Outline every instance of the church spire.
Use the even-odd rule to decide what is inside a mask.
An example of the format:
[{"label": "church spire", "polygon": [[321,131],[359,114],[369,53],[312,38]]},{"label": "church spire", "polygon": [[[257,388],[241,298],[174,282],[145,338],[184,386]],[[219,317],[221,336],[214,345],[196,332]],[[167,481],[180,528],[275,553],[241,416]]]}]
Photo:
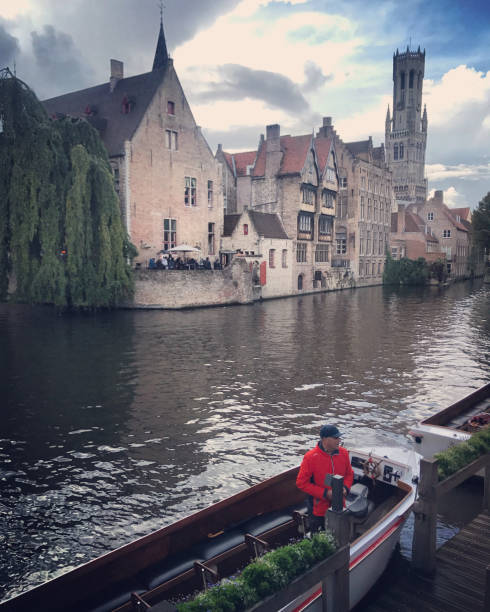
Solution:
[{"label": "church spire", "polygon": [[161,2],[160,9],[160,28],[156,51],[153,64],[152,71],[157,70],[166,66],[168,61],[168,55],[165,38],[163,26],[163,6]]}]

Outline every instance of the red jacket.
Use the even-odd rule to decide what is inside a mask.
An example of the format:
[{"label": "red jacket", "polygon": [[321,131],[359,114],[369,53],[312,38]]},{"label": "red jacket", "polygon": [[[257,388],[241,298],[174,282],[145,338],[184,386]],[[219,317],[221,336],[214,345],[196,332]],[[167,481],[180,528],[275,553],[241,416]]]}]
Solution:
[{"label": "red jacket", "polygon": [[330,501],[325,498],[326,492],[332,487],[326,487],[324,483],[326,474],[334,474],[344,476],[344,485],[348,490],[352,486],[354,474],[350,462],[348,451],[341,447],[331,455],[322,449],[320,442],[317,446],[306,453],[303,459],[296,482],[297,487],[313,497],[313,514],[317,516],[323,516],[330,506]]}]

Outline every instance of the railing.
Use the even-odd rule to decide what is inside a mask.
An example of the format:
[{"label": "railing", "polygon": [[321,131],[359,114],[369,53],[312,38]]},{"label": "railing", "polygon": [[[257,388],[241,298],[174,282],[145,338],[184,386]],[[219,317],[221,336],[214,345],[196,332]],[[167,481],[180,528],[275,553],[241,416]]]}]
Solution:
[{"label": "railing", "polygon": [[437,503],[439,498],[484,468],[484,493],[483,508],[490,510],[490,453],[487,453],[458,471],[443,481],[438,482],[438,461],[433,458],[420,460],[420,475],[419,498],[414,507],[415,520],[412,553],[412,565],[415,569],[425,573],[433,573],[435,569],[436,551]]}]

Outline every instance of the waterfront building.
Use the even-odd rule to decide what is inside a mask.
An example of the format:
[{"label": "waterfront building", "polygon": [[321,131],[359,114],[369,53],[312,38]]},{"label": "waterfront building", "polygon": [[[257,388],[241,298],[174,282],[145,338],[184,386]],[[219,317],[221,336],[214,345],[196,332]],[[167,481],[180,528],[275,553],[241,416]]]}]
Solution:
[{"label": "waterfront building", "polygon": [[334,140],[339,176],[339,190],[336,215],[336,257],[333,261],[333,265],[348,267],[356,286],[364,286],[382,284],[385,259],[390,237],[391,221],[391,212],[393,205],[393,196],[392,173],[385,161],[385,153],[383,144],[374,148],[371,136],[366,140],[354,142],[344,142],[335,131],[330,117],[325,117],[320,131]]},{"label": "waterfront building", "polygon": [[219,252],[223,223],[223,203],[221,165],[215,158],[195,120],[167,50],[162,20],[152,70],[143,74],[125,78],[123,63],[112,59],[110,77],[107,83],[46,100],[42,103],[54,119],[61,114],[84,118],[98,130],[107,149],[114,175],[115,187],[120,197],[122,216],[130,239],[140,252],[135,262],[144,265],[159,251],[184,243],[201,248],[201,257],[213,257]]},{"label": "waterfront building", "polygon": [[255,292],[262,298],[268,298],[289,295],[292,286],[291,243],[278,215],[274,213],[265,213],[245,208],[241,213],[225,215],[224,222],[223,247],[223,258],[232,255],[245,258],[252,272],[252,280]]},{"label": "waterfront building", "polygon": [[226,166],[223,175],[229,183],[223,187],[230,202],[234,197],[233,208],[237,215],[246,209],[278,216],[289,240],[287,254],[281,255],[281,261],[287,261],[291,272],[282,276],[284,284],[280,292],[284,295],[352,286],[352,276],[345,256],[347,237],[345,231],[336,232],[335,223],[339,188],[336,153],[333,140],[322,127],[317,135],[309,134],[297,136],[281,135],[279,125],[267,125],[265,138],[261,136],[257,151],[231,154],[218,147],[217,156]]},{"label": "waterfront building", "polygon": [[412,260],[416,260],[420,257],[424,258],[429,262],[440,260],[446,261],[446,254],[439,240],[432,231],[430,226],[416,213],[406,209],[404,204],[399,203],[397,212],[391,213],[391,230],[390,245],[392,258],[398,260],[405,257]]},{"label": "waterfront building", "polygon": [[425,158],[428,120],[426,107],[422,110],[422,95],[425,64],[425,50],[411,51],[408,46],[406,52],[399,53],[398,48],[393,56],[393,94],[392,117],[388,106],[385,124],[385,149],[386,161],[393,173],[393,185],[396,200],[407,203],[423,203],[427,198],[427,181],[425,177]]},{"label": "waterfront building", "polygon": [[[426,232],[435,236],[438,240],[445,255],[448,275],[453,279],[460,279],[470,277],[470,234],[471,224],[457,212],[446,205],[443,200],[443,191],[436,190],[433,197],[422,203],[409,204],[407,211],[415,213],[426,226]],[[463,208],[463,213],[467,218],[468,214]]]}]

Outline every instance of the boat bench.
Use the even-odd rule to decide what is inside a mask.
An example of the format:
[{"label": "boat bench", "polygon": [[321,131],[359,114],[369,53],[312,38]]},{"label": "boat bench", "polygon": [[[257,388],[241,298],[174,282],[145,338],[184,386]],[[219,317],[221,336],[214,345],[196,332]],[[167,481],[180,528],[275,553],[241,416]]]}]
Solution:
[{"label": "boat bench", "polygon": [[199,542],[183,553],[166,560],[149,569],[144,575],[147,590],[151,590],[184,572],[193,568],[195,561],[203,562],[213,558],[235,547],[245,543],[245,535],[250,534],[257,537],[292,520],[293,512],[307,509],[305,504],[300,504],[282,511],[275,511],[254,517],[236,525],[218,536]]},{"label": "boat bench", "polygon": [[254,517],[236,525],[216,537],[207,539],[197,543],[187,550],[161,562],[155,565],[135,578],[133,582],[124,582],[109,589],[94,600],[84,602],[83,612],[110,612],[128,602],[131,598],[132,592],[141,595],[174,578],[181,574],[194,568],[194,564],[197,560],[202,563],[216,557],[225,552],[245,543],[245,535],[250,534],[257,537],[292,520],[294,511],[306,511],[306,504],[300,504],[282,511],[273,511]]}]

